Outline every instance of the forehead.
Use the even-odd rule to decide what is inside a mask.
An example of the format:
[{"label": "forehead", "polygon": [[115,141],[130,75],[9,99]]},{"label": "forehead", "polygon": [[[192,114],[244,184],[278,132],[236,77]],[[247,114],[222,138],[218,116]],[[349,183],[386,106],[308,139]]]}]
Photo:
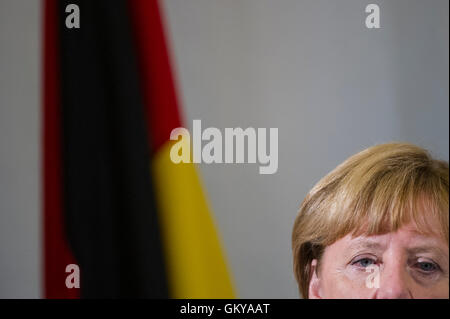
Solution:
[{"label": "forehead", "polygon": [[411,250],[420,248],[427,249],[437,249],[445,252],[448,256],[448,244],[444,238],[437,234],[428,232],[426,233],[419,229],[416,224],[412,223],[412,222],[401,227],[396,231],[378,235],[364,235],[354,236],[349,234],[335,242],[333,245],[338,248],[347,249],[358,249],[362,248],[379,249],[385,249],[393,244],[400,247]]},{"label": "forehead", "polygon": [[391,235],[397,233],[399,236],[420,237],[426,238],[431,237],[437,237],[441,238],[448,243],[448,210],[446,211],[447,219],[442,211],[430,207],[430,205],[419,204],[412,208],[397,209],[395,213],[390,212],[386,212],[381,216],[376,212],[371,212],[369,217],[368,215],[361,219],[364,221],[359,223],[350,234],[354,237],[358,237],[361,235],[371,236],[375,237],[379,235]]}]

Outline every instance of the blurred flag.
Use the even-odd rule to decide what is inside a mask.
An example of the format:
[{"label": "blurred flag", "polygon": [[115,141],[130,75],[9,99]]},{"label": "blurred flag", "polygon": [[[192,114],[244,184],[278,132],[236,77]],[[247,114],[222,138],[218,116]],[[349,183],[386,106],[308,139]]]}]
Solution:
[{"label": "blurred flag", "polygon": [[[44,91],[44,222],[45,248],[45,296],[52,298],[78,297],[76,289],[65,287],[65,266],[70,263],[79,264],[81,273],[80,297],[205,298],[232,298],[234,294],[226,262],[196,169],[192,164],[172,164],[169,155],[171,143],[169,139],[171,130],[182,125],[159,6],[156,0],[91,0],[67,1],[45,0]],[[80,28],[67,29],[65,23],[66,15],[65,9],[71,3],[80,7]]]}]

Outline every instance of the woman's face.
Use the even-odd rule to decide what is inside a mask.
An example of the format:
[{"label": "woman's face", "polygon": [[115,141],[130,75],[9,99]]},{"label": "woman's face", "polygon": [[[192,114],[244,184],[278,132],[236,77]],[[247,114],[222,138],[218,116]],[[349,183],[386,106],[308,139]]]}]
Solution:
[{"label": "woman's face", "polygon": [[348,235],[326,247],[318,268],[315,259],[312,264],[314,270],[309,287],[309,298],[377,298],[381,299],[404,298],[449,298],[449,250],[448,243],[438,236],[420,234],[415,224],[409,224],[402,227],[398,231],[382,235],[353,237]]}]

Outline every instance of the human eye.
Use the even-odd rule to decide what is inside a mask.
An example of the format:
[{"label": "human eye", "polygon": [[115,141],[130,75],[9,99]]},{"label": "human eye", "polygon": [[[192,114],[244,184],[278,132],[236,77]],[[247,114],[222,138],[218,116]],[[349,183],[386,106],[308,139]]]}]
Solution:
[{"label": "human eye", "polygon": [[364,269],[372,265],[374,265],[377,263],[377,259],[374,257],[363,256],[361,257],[357,257],[352,260],[351,265],[356,267],[359,268]]},{"label": "human eye", "polygon": [[429,260],[421,260],[419,259],[414,263],[413,268],[416,270],[421,274],[425,275],[429,275],[437,273],[440,269],[439,265],[433,261]]}]

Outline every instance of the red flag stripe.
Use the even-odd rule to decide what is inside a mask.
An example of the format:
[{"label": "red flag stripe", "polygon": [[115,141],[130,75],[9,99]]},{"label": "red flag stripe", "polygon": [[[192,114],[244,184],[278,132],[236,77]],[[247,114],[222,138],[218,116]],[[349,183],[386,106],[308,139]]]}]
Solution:
[{"label": "red flag stripe", "polygon": [[160,8],[157,0],[134,0],[129,2],[131,14],[131,19],[134,25],[134,30],[137,47],[141,81],[141,86],[147,111],[149,136],[150,138],[152,151],[155,152],[169,139],[170,133],[173,128],[181,126],[180,112],[177,99],[176,90],[173,77],[161,15]]},{"label": "red flag stripe", "polygon": [[62,216],[62,191],[60,130],[60,102],[58,41],[57,30],[58,30],[57,5],[57,0],[44,0],[44,21],[43,76],[43,130],[42,134],[43,142],[43,193],[44,263],[44,297],[49,298],[77,298],[79,294],[78,289],[68,289],[65,284],[66,275],[65,270],[67,265],[75,262],[67,243]]}]

